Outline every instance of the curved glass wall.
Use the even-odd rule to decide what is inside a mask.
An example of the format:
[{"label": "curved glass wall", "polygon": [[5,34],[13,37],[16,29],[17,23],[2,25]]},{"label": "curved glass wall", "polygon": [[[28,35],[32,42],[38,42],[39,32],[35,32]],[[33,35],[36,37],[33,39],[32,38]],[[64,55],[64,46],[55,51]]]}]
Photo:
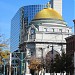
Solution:
[{"label": "curved glass wall", "polygon": [[[12,19],[11,22],[11,39],[10,43],[11,41],[10,46],[11,52],[16,51],[14,50],[18,50],[19,45],[22,37],[20,36],[22,35],[21,30],[23,30],[23,25],[24,23],[24,28],[28,26],[31,21],[38,12],[43,9],[46,8],[46,5],[31,5],[27,6],[21,7]],[[23,37],[24,39],[24,36]]]}]

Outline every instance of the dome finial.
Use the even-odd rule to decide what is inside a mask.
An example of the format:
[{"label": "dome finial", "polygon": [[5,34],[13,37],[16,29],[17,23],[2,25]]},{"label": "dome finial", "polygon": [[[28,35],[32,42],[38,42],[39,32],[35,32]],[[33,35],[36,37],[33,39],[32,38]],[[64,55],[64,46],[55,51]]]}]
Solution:
[{"label": "dome finial", "polygon": [[50,8],[50,2],[49,2],[46,4],[47,8]]}]

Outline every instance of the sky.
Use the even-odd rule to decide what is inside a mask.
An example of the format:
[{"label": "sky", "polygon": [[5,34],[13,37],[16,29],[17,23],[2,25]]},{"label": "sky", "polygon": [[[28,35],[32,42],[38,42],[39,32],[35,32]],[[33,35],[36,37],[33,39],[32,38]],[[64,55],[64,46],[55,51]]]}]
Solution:
[{"label": "sky", "polygon": [[[44,4],[48,2],[50,0],[0,0],[0,36],[1,34],[5,35],[5,38],[10,38],[11,24],[11,20],[20,7],[28,5]],[[63,13],[62,11],[63,17],[63,19],[69,24],[67,25],[73,28],[74,26],[73,25],[73,21],[71,20],[75,19],[74,12],[75,14],[74,10],[75,12],[75,7],[74,9],[75,5],[74,2],[75,4],[75,0],[62,0],[63,4],[62,3],[63,10],[62,8]]]}]

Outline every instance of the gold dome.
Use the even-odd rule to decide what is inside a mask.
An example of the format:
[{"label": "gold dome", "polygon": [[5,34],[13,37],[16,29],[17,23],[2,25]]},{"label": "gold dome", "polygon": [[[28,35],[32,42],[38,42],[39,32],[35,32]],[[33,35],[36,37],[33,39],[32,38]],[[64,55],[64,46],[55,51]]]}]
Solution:
[{"label": "gold dome", "polygon": [[35,15],[34,19],[41,19],[46,18],[44,19],[48,18],[55,19],[63,20],[62,16],[56,11],[54,9],[50,8],[45,8],[39,12]]}]

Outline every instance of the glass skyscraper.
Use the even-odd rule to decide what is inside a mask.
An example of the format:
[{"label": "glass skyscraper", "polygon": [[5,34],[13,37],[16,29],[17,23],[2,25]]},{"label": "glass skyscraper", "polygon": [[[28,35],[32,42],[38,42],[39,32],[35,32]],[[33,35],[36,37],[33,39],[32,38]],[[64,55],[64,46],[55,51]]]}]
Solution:
[{"label": "glass skyscraper", "polygon": [[[33,5],[25,6],[20,8],[12,19],[11,22],[11,39],[10,43],[11,41],[10,46],[11,52],[15,51],[19,49],[18,46],[19,48],[19,44],[20,44],[24,41],[24,37],[27,32],[28,31],[24,31],[25,33],[24,35],[23,30],[26,30],[22,28],[24,28],[28,27],[30,22],[32,21],[30,20],[34,19],[34,16],[41,10],[45,8],[46,8],[46,4],[44,5]],[[22,37],[23,37],[23,38],[22,39]]]}]

